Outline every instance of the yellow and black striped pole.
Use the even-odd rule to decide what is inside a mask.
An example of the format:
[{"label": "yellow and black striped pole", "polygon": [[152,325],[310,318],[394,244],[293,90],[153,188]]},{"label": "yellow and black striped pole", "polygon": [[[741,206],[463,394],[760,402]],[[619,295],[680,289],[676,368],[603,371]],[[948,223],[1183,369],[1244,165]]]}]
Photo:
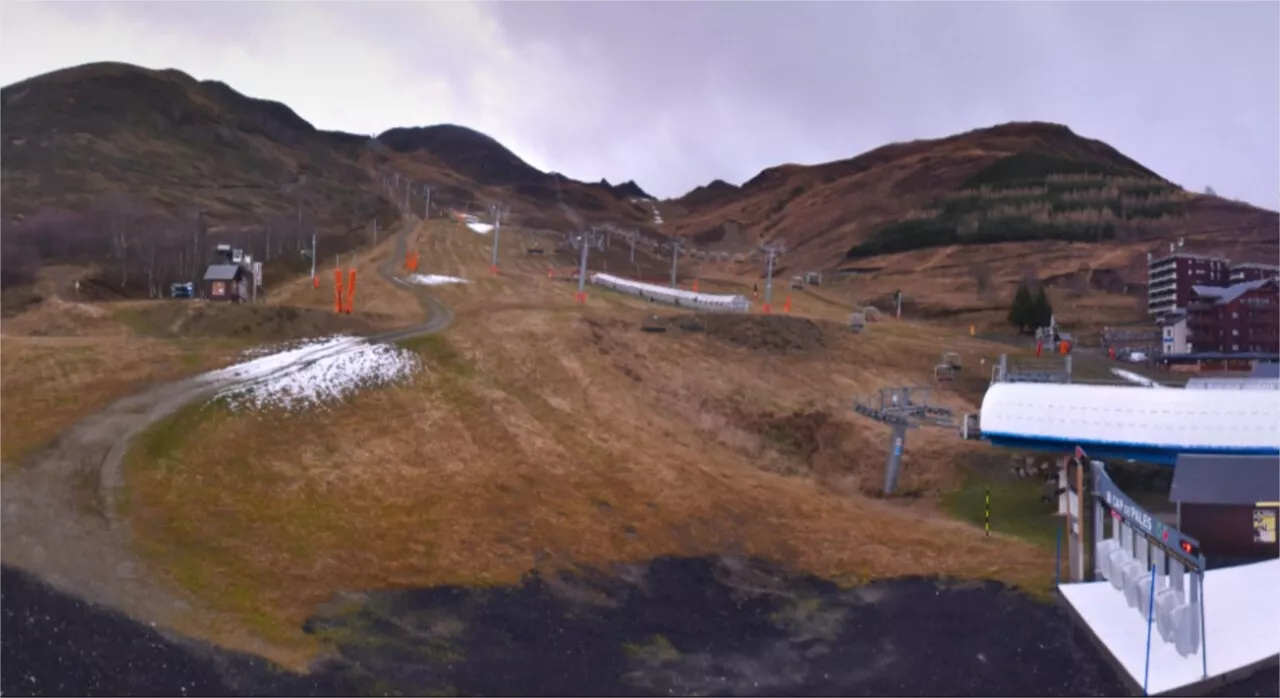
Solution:
[{"label": "yellow and black striped pole", "polygon": [[985,490],[984,528],[984,536],[989,537],[990,531],[990,490],[988,486]]}]

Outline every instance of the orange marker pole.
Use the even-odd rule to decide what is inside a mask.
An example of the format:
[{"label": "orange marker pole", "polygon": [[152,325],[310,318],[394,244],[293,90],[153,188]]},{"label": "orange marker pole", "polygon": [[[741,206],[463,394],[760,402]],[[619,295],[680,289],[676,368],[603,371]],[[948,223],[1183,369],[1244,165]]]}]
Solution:
[{"label": "orange marker pole", "polygon": [[334,292],[335,290],[335,313],[342,313],[342,306],[343,286],[342,273],[341,269],[335,269],[334,273],[335,283]]},{"label": "orange marker pole", "polygon": [[349,314],[352,312],[356,281],[356,271],[354,268],[349,270],[346,300],[346,313]]},{"label": "orange marker pole", "polygon": [[785,300],[784,305],[784,312],[788,314],[791,312],[791,297],[788,295]]},{"label": "orange marker pole", "polygon": [[699,286],[698,279],[695,278],[692,283],[692,288],[690,289],[694,292],[698,292],[699,290]]},{"label": "orange marker pole", "polygon": [[319,289],[320,285],[318,275],[313,275],[313,288],[318,289]]},{"label": "orange marker pole", "polygon": [[762,305],[762,310],[763,314],[771,314],[771,309],[769,304],[767,303],[766,303]]}]

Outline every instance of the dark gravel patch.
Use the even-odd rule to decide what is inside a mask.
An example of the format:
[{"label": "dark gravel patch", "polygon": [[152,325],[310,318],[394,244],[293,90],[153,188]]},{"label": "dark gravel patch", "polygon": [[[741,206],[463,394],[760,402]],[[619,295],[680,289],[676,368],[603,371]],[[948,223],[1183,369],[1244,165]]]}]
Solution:
[{"label": "dark gravel patch", "polygon": [[[755,560],[663,558],[644,565],[621,567],[608,577],[593,572],[558,578],[531,577],[517,587],[486,589],[439,588],[342,595],[309,621],[308,630],[330,638],[342,656],[305,678],[283,672],[260,660],[168,638],[114,613],[70,598],[15,570],[2,570],[3,612],[0,693],[7,695],[858,695],[1109,696],[1127,693],[1107,663],[1059,607],[1035,602],[996,583],[952,583],[920,578],[884,581],[845,591],[813,577],[799,577]],[[1218,696],[1276,696],[1276,676],[1267,672],[1213,691]]]},{"label": "dark gravel patch", "polygon": [[352,695],[352,687],[328,671],[301,678],[258,658],[230,653],[189,641],[173,640],[120,614],[61,593],[20,570],[0,566],[0,696],[68,695],[213,696],[246,695]]}]

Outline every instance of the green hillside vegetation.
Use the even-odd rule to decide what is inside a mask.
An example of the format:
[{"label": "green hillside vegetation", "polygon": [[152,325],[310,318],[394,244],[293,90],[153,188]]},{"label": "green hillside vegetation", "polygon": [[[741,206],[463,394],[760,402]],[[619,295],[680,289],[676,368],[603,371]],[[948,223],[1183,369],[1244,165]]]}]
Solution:
[{"label": "green hillside vegetation", "polygon": [[1141,231],[1144,227],[1185,217],[1186,192],[1139,167],[1124,167],[1088,162],[1078,162],[1032,154],[1005,157],[971,177],[960,188],[932,201],[928,206],[887,225],[848,251],[847,257],[853,259],[947,245],[1046,240],[1098,242]]}]

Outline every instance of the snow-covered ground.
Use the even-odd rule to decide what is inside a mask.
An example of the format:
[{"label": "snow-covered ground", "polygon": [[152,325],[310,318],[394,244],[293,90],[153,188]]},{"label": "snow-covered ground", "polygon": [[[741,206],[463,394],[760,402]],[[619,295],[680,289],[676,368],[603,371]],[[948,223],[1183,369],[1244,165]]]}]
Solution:
[{"label": "snow-covered ground", "polygon": [[409,378],[421,366],[418,357],[411,352],[391,345],[371,344],[360,338],[334,336],[248,353],[248,361],[202,375],[201,379],[219,384],[232,383],[215,394],[214,399],[223,401],[234,410],[280,408],[288,410],[312,408],[337,400],[362,388],[383,385]]},{"label": "snow-covered ground", "polygon": [[1129,382],[1146,387],[1159,388],[1165,387],[1157,382],[1133,372],[1126,370],[1112,367],[1111,372],[1118,377]]},{"label": "snow-covered ground", "polygon": [[462,283],[469,283],[466,279],[444,275],[430,274],[413,274],[406,278],[408,282],[419,285],[433,286]]},{"label": "snow-covered ground", "polygon": [[487,234],[493,231],[494,225],[485,223],[468,221],[466,224],[469,229],[478,234]]}]

